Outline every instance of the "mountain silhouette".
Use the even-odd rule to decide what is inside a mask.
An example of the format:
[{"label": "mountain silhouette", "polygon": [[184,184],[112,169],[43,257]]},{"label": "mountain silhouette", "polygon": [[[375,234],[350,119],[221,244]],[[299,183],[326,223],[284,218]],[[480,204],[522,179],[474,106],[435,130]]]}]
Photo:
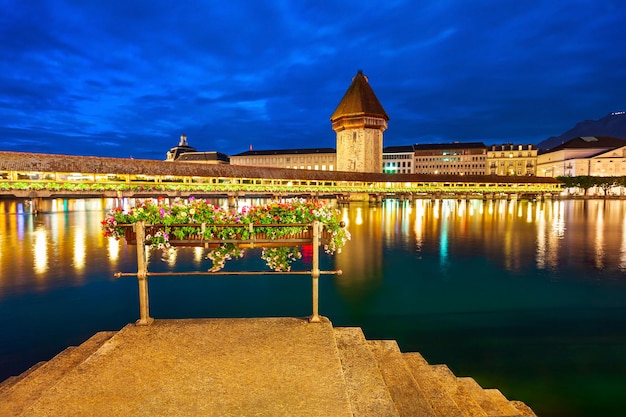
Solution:
[{"label": "mountain silhouette", "polygon": [[571,129],[558,136],[551,137],[537,144],[538,149],[543,150],[547,150],[560,145],[576,137],[597,136],[607,136],[622,139],[626,139],[626,111],[611,112],[604,117],[597,120],[586,120],[578,123]]}]

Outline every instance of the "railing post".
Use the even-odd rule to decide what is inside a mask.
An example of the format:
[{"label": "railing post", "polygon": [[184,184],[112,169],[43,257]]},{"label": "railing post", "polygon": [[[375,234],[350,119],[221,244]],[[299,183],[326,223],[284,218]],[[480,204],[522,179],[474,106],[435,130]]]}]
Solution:
[{"label": "railing post", "polygon": [[320,322],[320,318],[318,313],[319,301],[319,279],[320,273],[319,264],[320,226],[320,222],[316,220],[312,223],[313,241],[313,250],[312,269],[311,273],[312,279],[312,315],[309,320],[311,322]]},{"label": "railing post", "polygon": [[149,325],[155,320],[149,316],[149,297],[148,292],[147,261],[145,239],[145,221],[138,221],[133,225],[136,234],[137,248],[137,260],[138,270],[137,274],[139,291],[139,301],[140,319],[136,321],[136,325]]}]

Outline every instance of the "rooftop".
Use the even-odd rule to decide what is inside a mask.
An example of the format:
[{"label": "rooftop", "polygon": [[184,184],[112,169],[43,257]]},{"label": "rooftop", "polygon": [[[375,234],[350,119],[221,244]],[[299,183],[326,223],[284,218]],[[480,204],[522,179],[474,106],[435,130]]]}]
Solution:
[{"label": "rooftop", "polygon": [[178,162],[174,163],[166,161],[67,155],[0,151],[0,170],[28,172],[71,172],[100,174],[161,175],[215,177],[226,178],[255,178],[297,180],[343,181],[392,182],[418,182],[422,181],[453,182],[523,183],[559,183],[556,179],[548,177],[523,176],[523,177],[477,175],[473,176],[413,174],[360,173],[336,171],[303,170],[223,164],[200,164],[192,162]]},{"label": "rooftop", "polygon": [[554,152],[566,149],[585,149],[598,148],[609,149],[626,146],[626,140],[607,136],[591,136],[587,137],[577,137],[548,150],[545,152]]},{"label": "rooftop", "polygon": [[415,150],[436,150],[459,149],[486,149],[487,147],[484,143],[480,142],[455,142],[451,143],[447,143],[425,144],[415,144],[414,147]]},{"label": "rooftop", "polygon": [[332,122],[344,116],[354,116],[359,115],[368,116],[381,117],[388,121],[389,117],[369,84],[368,79],[360,70],[353,79],[351,84],[331,117]]},{"label": "rooftop", "polygon": [[263,150],[251,150],[240,153],[232,156],[258,156],[275,155],[308,154],[333,154],[337,151],[333,148],[298,148],[296,149],[285,149]]}]

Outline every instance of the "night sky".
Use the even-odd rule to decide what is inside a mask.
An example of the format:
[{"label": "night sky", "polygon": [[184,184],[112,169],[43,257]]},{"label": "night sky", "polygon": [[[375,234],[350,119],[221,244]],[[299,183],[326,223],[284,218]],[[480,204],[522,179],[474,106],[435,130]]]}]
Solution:
[{"label": "night sky", "polygon": [[336,146],[329,119],[358,70],[362,69],[390,118],[384,146],[460,141],[535,143],[566,131],[581,120],[601,118],[608,113],[626,109],[626,7],[623,1],[494,0],[372,1],[321,0],[183,1],[0,0],[0,150],[157,159],[164,160],[166,151],[177,144],[182,132],[196,149],[234,154],[248,150]]}]

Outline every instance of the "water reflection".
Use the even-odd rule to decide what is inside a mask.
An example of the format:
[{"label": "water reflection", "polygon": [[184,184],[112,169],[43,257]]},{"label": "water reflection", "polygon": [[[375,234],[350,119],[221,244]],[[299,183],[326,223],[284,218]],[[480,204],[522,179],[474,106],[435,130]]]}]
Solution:
[{"label": "water reflection", "polygon": [[621,232],[622,236],[622,240],[620,248],[620,258],[619,267],[622,271],[626,271],[626,211],[623,215],[624,217],[622,220],[622,230]]},{"label": "water reflection", "polygon": [[[422,351],[456,367],[476,365],[470,375],[502,370],[516,376],[512,390],[523,380],[527,387],[510,398],[533,393],[549,395],[557,390],[537,389],[537,381],[550,381],[551,387],[589,386],[592,393],[605,378],[612,393],[623,393],[620,371],[624,369],[623,346],[626,273],[626,201],[555,201],[447,200],[386,201],[384,205],[352,204],[340,212],[353,237],[340,255],[323,261],[343,270],[344,275],[321,280],[321,311],[342,325],[360,326],[377,337],[397,339],[406,350]],[[128,199],[91,199],[82,201],[58,199],[43,202],[41,214],[33,217],[22,202],[0,200],[0,304],[4,309],[3,365],[12,363],[13,347],[41,346],[58,337],[58,328],[85,330],[64,339],[61,345],[49,346],[45,356],[23,362],[17,373],[99,330],[117,328],[137,318],[136,283],[129,279],[112,282],[114,271],[136,271],[136,248],[116,240],[101,237],[100,220],[115,205],[134,206],[136,201]],[[255,316],[259,314],[292,314],[288,303],[299,308],[309,300],[298,295],[310,290],[308,280],[284,279],[235,280],[163,279],[151,282],[151,305],[165,316]],[[185,248],[162,260],[162,252],[151,252],[150,271],[178,268],[192,270],[206,265],[203,248]],[[574,387],[559,402],[568,406],[577,393]],[[240,204],[259,204],[265,201],[240,200]],[[281,306],[277,313],[270,309],[273,304]],[[49,336],[46,328],[55,329],[54,337]],[[575,384],[571,383],[572,369],[576,374]]]},{"label": "water reflection", "polygon": [[[376,277],[383,266],[376,260],[389,249],[397,247],[398,242],[420,256],[428,252],[429,256],[437,256],[440,269],[443,274],[451,264],[461,257],[475,256],[490,259],[509,271],[522,271],[533,265],[540,270],[556,271],[565,264],[585,263],[590,260],[595,270],[622,268],[626,265],[626,227],[624,223],[625,201],[547,201],[543,202],[494,200],[450,200],[417,200],[412,203],[389,201],[379,207],[364,205],[344,210],[343,216],[355,238],[346,248],[347,254],[341,261],[350,258],[350,269],[362,271],[357,274],[361,280],[366,276]],[[611,247],[621,247],[621,252],[613,254],[605,249]],[[607,203],[611,208],[611,217],[608,216]],[[361,228],[362,223],[368,227]]]},{"label": "water reflection", "polygon": [[[443,278],[459,259],[480,258],[499,264],[507,271],[518,272],[532,267],[539,270],[554,271],[567,267],[598,270],[626,270],[626,201],[550,201],[460,200],[444,200],[386,201],[383,205],[355,204],[342,208],[342,216],[353,238],[336,259],[336,267],[344,271],[344,276],[336,284],[352,297],[365,297],[381,285],[388,256],[401,250],[414,259],[432,258],[437,260],[438,272]],[[128,208],[137,203],[131,199],[45,200],[37,217],[24,211],[25,203],[11,200],[0,201],[0,296],[17,288],[27,288],[31,279],[42,290],[56,280],[83,281],[93,265],[106,265],[110,271],[134,269],[119,267],[122,262],[134,262],[135,253],[124,242],[102,237],[99,222],[107,211],[118,205]],[[205,261],[202,247],[189,251],[188,261],[198,268]],[[161,260],[169,268],[174,268],[181,254],[174,252]],[[264,201],[239,200],[239,206],[260,204]],[[222,206],[227,204],[226,199],[216,202]]]},{"label": "water reflection", "polygon": [[604,248],[604,205],[599,205],[596,218],[595,239],[595,255],[594,262],[595,266],[599,269],[603,269],[604,265],[604,255],[605,257]]},{"label": "water reflection", "polygon": [[353,205],[342,208],[342,218],[351,234],[351,240],[335,258],[335,266],[343,271],[343,275],[334,282],[346,302],[357,307],[374,294],[382,281],[383,257],[383,239],[392,238],[392,233],[387,231],[384,235],[381,225],[385,224],[392,225],[391,213],[382,207],[364,205]]},{"label": "water reflection", "polygon": [[108,258],[114,263],[118,260],[120,253],[120,242],[112,237],[108,237],[110,238],[107,238],[107,248]]},{"label": "water reflection", "polygon": [[41,225],[34,231],[33,263],[34,265],[34,270],[36,274],[41,275],[46,273],[48,269],[48,233],[46,229]]}]

